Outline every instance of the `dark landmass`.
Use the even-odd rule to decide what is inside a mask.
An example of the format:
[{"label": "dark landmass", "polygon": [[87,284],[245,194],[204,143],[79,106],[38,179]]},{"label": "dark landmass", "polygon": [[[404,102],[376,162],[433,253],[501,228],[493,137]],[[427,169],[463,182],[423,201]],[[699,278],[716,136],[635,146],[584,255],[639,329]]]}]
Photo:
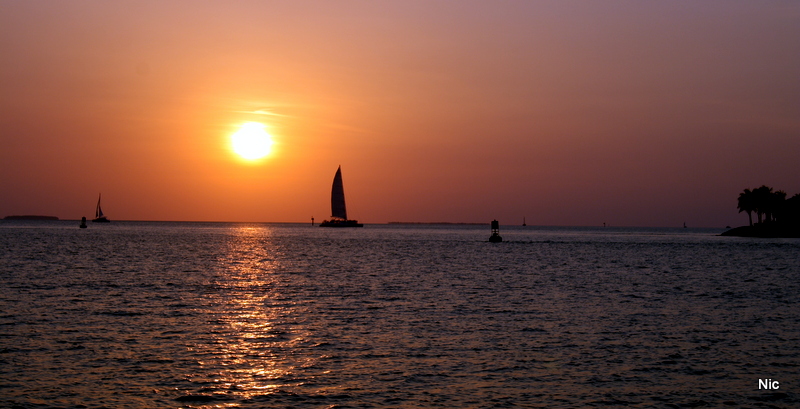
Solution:
[{"label": "dark landmass", "polygon": [[394,221],[392,222],[388,222],[388,224],[399,225],[487,225],[490,223],[475,223],[453,222],[404,222]]},{"label": "dark landmass", "polygon": [[773,224],[757,224],[753,226],[742,226],[731,229],[722,233],[721,236],[755,237],[756,238],[800,238],[800,228],[785,225]]},{"label": "dark landmass", "polygon": [[[781,190],[776,191],[771,187],[764,185],[754,189],[746,189],[739,194],[737,206],[740,213],[746,212],[749,220],[749,225],[735,228],[720,234],[724,236],[754,237],[761,238],[800,238],[800,193],[787,199],[787,193]],[[757,224],[753,220],[754,213],[757,219]]]},{"label": "dark landmass", "polygon": [[39,220],[58,221],[60,218],[53,216],[31,215],[12,215],[10,216],[6,216],[3,220]]}]

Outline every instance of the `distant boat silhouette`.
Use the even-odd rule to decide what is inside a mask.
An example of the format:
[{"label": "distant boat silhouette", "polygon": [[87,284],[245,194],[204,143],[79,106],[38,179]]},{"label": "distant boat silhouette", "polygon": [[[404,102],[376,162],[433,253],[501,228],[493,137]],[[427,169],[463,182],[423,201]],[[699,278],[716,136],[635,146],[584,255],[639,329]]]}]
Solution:
[{"label": "distant boat silhouette", "polygon": [[356,220],[349,220],[347,217],[344,193],[341,172],[341,166],[339,166],[335,175],[332,186],[331,201],[332,215],[331,220],[326,220],[320,223],[320,227],[364,227]]},{"label": "distant boat silhouette", "polygon": [[110,221],[105,216],[101,208],[101,195],[99,195],[97,204],[96,209],[95,219],[92,220],[92,222],[109,223]]},{"label": "distant boat silhouette", "polygon": [[522,226],[527,226],[525,219],[525,217],[523,217],[523,222]]}]

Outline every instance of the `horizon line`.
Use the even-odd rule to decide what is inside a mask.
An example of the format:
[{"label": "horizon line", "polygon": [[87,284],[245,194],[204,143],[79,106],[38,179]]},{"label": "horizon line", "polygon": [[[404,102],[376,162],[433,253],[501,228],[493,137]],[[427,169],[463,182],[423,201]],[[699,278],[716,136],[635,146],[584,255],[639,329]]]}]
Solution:
[{"label": "horizon line", "polygon": [[[685,227],[681,225],[671,226],[617,225],[569,225],[547,224],[529,224],[526,226],[519,224],[502,224],[501,222],[500,226],[513,227],[526,227],[532,228],[539,227],[565,227],[588,228],[682,228],[695,229],[728,229],[733,228],[730,226],[699,226]],[[302,222],[292,221],[238,221],[210,220],[206,221],[198,220],[155,220],[133,219],[111,219],[111,223],[118,222],[185,223],[254,224],[289,224],[312,225],[307,221]],[[463,226],[488,226],[492,222],[448,222],[444,221],[434,222],[412,222],[390,221],[388,222],[361,222],[366,225],[440,225]],[[65,219],[59,218],[55,220],[7,220],[3,217],[0,221],[55,222],[80,222],[82,219]],[[316,227],[320,224],[315,222],[313,226]]]}]

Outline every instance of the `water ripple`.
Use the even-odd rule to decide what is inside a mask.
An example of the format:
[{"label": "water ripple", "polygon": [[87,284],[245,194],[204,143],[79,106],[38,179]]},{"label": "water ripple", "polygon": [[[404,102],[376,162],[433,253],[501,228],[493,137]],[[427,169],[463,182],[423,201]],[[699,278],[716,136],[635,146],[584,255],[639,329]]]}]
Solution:
[{"label": "water ripple", "polygon": [[[119,223],[82,230],[58,222],[34,225],[2,224],[0,233],[0,405],[23,408],[64,407],[309,407],[313,408],[376,407],[702,407],[706,406],[797,407],[800,357],[798,241],[721,238],[702,231],[633,230],[610,233],[587,229],[511,230],[500,245],[487,243],[479,227],[368,226],[358,231],[334,231],[303,226],[169,223]],[[759,390],[757,381],[763,377],[781,381],[779,390]]]}]

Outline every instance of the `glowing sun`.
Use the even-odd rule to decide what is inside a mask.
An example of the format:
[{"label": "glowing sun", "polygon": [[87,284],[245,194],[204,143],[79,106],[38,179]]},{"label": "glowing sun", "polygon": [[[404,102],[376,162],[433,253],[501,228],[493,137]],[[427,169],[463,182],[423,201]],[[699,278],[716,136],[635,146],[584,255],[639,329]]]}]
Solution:
[{"label": "glowing sun", "polygon": [[231,146],[234,152],[246,160],[254,160],[262,158],[266,156],[270,153],[272,144],[271,136],[264,130],[264,125],[256,122],[246,122],[231,137]]}]

